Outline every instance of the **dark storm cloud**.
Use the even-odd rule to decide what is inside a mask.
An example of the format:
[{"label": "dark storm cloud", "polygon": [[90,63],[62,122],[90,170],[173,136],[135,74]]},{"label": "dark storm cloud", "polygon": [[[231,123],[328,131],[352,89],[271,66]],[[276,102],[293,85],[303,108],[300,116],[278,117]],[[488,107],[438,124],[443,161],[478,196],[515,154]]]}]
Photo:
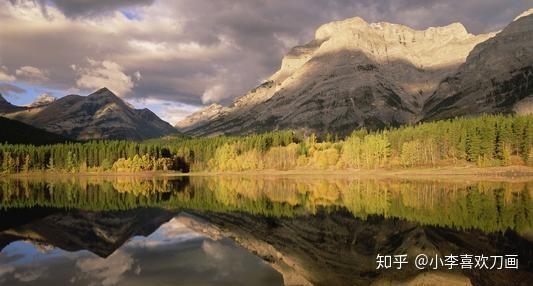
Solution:
[{"label": "dark storm cloud", "polygon": [[[12,71],[26,65],[49,71],[49,84],[57,88],[97,86],[110,71],[119,71],[129,98],[150,98],[180,102],[191,105],[202,105],[202,95],[209,91],[209,100],[226,103],[260,83],[279,68],[282,56],[293,46],[313,40],[315,30],[322,24],[335,20],[358,16],[369,22],[385,21],[407,25],[417,29],[462,22],[471,33],[483,33],[501,29],[520,13],[533,5],[532,1],[514,0],[465,0],[461,1],[425,0],[330,0],[237,0],[115,1],[53,0],[38,2],[46,7],[48,18],[53,18],[54,6],[68,18],[47,25],[45,21],[37,29],[29,24],[25,29],[23,20],[5,26],[0,18],[0,63]],[[133,7],[136,14],[127,21],[115,12]],[[16,16],[0,10],[0,17],[8,19]],[[78,81],[81,75],[86,75],[83,82]],[[35,53],[34,47],[39,47],[39,53]],[[18,1],[16,6],[24,6]],[[138,80],[134,75],[138,72]]]},{"label": "dark storm cloud", "polygon": [[[523,1],[476,0],[472,1],[382,0],[371,0],[349,1],[345,0],[323,1],[319,0],[265,1],[233,1],[229,0],[209,1],[200,0],[184,3],[179,1],[172,5],[173,9],[180,12],[183,31],[179,36],[183,41],[194,41],[206,46],[216,45],[223,39],[230,39],[234,46],[234,52],[218,59],[208,66],[220,65],[230,70],[234,77],[227,79],[231,86],[228,91],[231,98],[241,95],[279,68],[281,57],[293,44],[301,44],[312,40],[315,31],[321,24],[350,17],[359,16],[370,22],[379,21],[387,21],[409,25],[419,29],[435,26],[447,25],[453,22],[462,22],[471,33],[489,32],[502,28],[518,14],[529,6]],[[178,72],[194,73],[201,64]]]},{"label": "dark storm cloud", "polygon": [[140,6],[151,5],[155,0],[38,0],[41,4],[44,10],[46,10],[46,4],[52,4],[60,10],[68,17],[79,17],[98,16],[112,12],[116,10]]}]

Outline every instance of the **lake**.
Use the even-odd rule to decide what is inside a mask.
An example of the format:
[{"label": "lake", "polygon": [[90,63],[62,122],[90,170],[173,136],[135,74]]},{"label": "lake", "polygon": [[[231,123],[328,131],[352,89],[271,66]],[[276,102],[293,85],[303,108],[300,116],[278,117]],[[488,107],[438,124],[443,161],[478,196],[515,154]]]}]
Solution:
[{"label": "lake", "polygon": [[533,183],[516,181],[466,180],[429,180],[303,176],[256,176],[128,177],[58,177],[0,178],[0,285],[531,285],[533,278]]}]

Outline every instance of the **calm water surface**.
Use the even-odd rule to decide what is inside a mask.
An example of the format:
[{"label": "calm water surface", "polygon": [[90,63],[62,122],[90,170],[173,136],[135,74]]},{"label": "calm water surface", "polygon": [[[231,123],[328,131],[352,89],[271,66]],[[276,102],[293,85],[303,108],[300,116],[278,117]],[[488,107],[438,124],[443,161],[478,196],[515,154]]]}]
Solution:
[{"label": "calm water surface", "polygon": [[[306,177],[227,177],[136,178],[119,177],[0,179],[0,285],[531,285],[533,279],[533,204],[531,200],[533,183],[515,182],[350,179]],[[419,254],[443,258],[447,255],[499,256],[518,255],[518,269],[467,269],[439,267],[421,270],[415,267],[414,258]],[[394,267],[377,269],[376,255],[406,255],[409,261],[399,270]]]}]

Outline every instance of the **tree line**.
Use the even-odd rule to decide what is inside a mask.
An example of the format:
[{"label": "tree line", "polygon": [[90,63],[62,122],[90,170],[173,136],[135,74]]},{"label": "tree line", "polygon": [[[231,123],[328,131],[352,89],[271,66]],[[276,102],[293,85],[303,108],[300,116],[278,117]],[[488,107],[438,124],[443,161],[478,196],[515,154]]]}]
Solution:
[{"label": "tree line", "polygon": [[0,144],[0,172],[12,173],[39,171],[83,172],[88,171],[104,172],[109,171],[130,172],[163,170],[192,171],[240,171],[274,169],[279,170],[302,169],[338,169],[361,168],[367,169],[388,167],[397,168],[440,166],[475,163],[480,167],[514,165],[533,165],[533,116],[484,115],[476,118],[459,118],[375,131],[361,129],[342,139],[331,135],[319,136],[290,131],[280,131],[244,136],[223,136],[204,138],[166,137],[142,142],[120,141],[96,141],[47,145],[41,146]]}]

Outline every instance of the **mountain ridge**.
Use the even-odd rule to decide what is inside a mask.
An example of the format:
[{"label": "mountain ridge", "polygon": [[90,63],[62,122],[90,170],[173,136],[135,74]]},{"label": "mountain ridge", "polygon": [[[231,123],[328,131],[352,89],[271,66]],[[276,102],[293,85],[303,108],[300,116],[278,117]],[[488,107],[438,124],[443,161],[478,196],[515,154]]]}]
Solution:
[{"label": "mountain ridge", "polygon": [[485,113],[515,113],[524,114],[531,113],[533,106],[531,100],[533,94],[533,70],[533,22],[532,9],[525,12],[494,37],[476,46],[469,55],[464,64],[460,66],[456,73],[442,82],[423,108],[426,119],[434,120]]},{"label": "mountain ridge", "polygon": [[105,87],[87,96],[83,96],[71,94],[56,100],[51,103],[34,107],[28,107],[17,111],[4,113],[4,116],[66,137],[78,140],[108,139],[142,140],[171,134],[177,132],[172,126],[150,111],[135,109]]},{"label": "mountain ridge", "polygon": [[12,112],[22,110],[24,109],[24,107],[20,107],[12,104],[9,102],[0,94],[0,114],[8,112]]},{"label": "mountain ridge", "polygon": [[[455,23],[442,27],[431,27],[425,30],[416,30],[403,25],[387,23],[368,23],[361,18],[355,17],[322,25],[315,31],[315,39],[304,45],[294,47],[283,57],[280,69],[263,83],[237,99],[230,106],[211,105],[192,114],[176,124],[177,129],[191,136],[211,136],[225,134],[244,134],[283,129],[299,129],[320,133],[330,132],[344,134],[361,127],[375,129],[415,123],[426,119],[430,106],[427,102],[442,102],[446,100],[435,94],[445,81],[457,76],[458,70],[472,57],[477,47],[492,40],[498,42],[502,32],[476,35],[470,34],[461,23]],[[526,100],[515,109],[530,110],[530,101]],[[532,17],[525,13],[517,21]],[[527,56],[525,62],[533,63]]]}]

